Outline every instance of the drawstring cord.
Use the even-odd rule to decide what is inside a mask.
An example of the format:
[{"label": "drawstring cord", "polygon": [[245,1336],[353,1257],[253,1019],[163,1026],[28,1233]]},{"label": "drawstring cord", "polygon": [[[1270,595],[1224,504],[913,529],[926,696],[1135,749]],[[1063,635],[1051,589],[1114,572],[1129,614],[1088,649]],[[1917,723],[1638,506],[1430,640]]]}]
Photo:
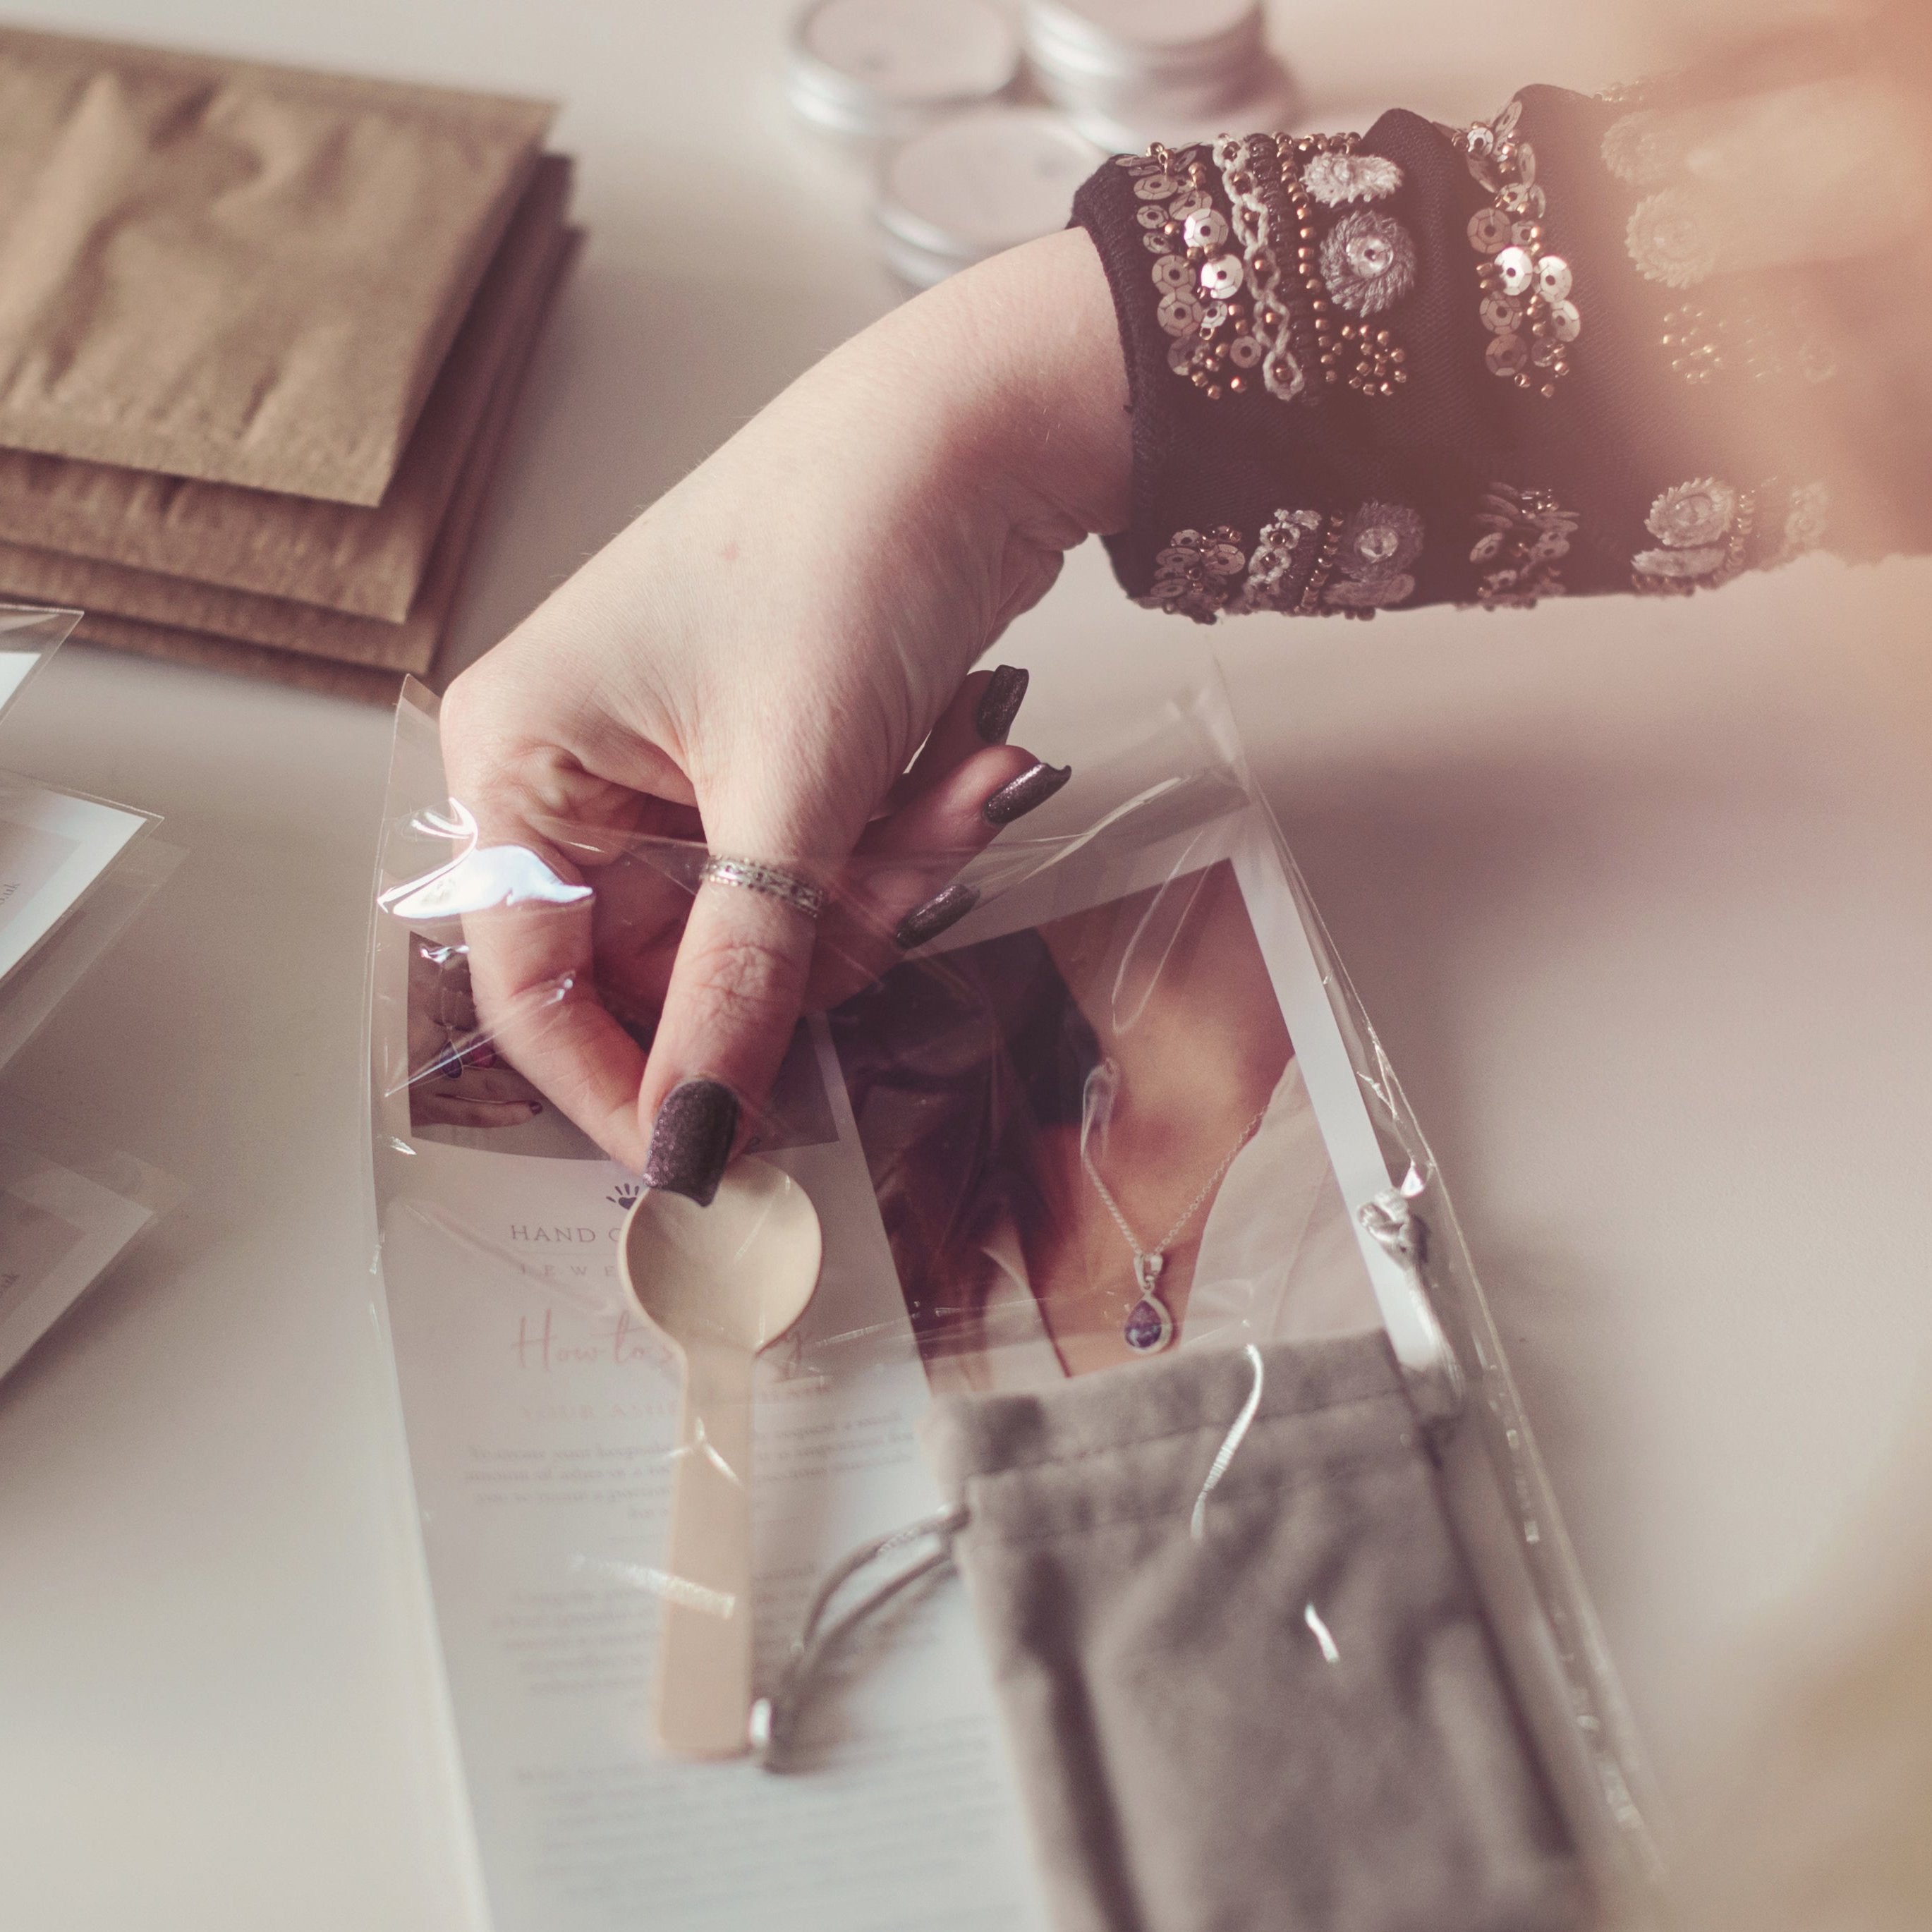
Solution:
[{"label": "drawstring cord", "polygon": [[1462,1414],[1466,1400],[1466,1384],[1462,1367],[1437,1316],[1428,1277],[1428,1228],[1406,1192],[1390,1188],[1362,1205],[1357,1213],[1359,1223],[1402,1271],[1412,1295],[1415,1310],[1432,1344],[1433,1359],[1425,1370],[1404,1366],[1404,1378],[1418,1414],[1430,1429],[1438,1431],[1453,1426]]},{"label": "drawstring cord", "polygon": [[[968,1521],[969,1511],[956,1505],[872,1539],[854,1550],[827,1574],[814,1597],[778,1682],[770,1695],[755,1700],[750,1715],[749,1736],[754,1759],[762,1769],[782,1771],[784,1754],[824,1660],[850,1633],[904,1591],[952,1563],[952,1539]],[[867,1566],[928,1539],[936,1539],[938,1546],[873,1589],[834,1622],[825,1622],[831,1603],[845,1584]]]},{"label": "drawstring cord", "polygon": [[[752,1706],[748,1738],[754,1760],[763,1770],[782,1772],[788,1747],[826,1659],[848,1636],[902,1592],[952,1564],[953,1539],[968,1522],[970,1512],[956,1505],[869,1540],[856,1548],[828,1573],[815,1593],[776,1687]],[[1439,1425],[1454,1418],[1463,1407],[1464,1390],[1460,1365],[1435,1320],[1426,1274],[1427,1227],[1406,1196],[1392,1189],[1362,1206],[1358,1217],[1366,1232],[1401,1268],[1440,1342],[1438,1364],[1424,1396],[1424,1418]],[[1203,1536],[1208,1498],[1226,1473],[1259,1408],[1264,1366],[1259,1349],[1250,1343],[1245,1351],[1254,1377],[1248,1397],[1220,1447],[1194,1506],[1190,1529],[1197,1541]],[[930,1539],[936,1546],[891,1575],[833,1620],[828,1617],[834,1599],[853,1578],[876,1562],[907,1551]]]}]

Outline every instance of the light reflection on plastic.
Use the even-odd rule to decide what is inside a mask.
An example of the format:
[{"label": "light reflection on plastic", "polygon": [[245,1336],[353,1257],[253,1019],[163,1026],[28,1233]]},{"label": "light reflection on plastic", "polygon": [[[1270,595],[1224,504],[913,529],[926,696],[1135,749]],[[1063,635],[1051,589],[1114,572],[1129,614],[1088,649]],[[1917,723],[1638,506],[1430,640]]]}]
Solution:
[{"label": "light reflection on plastic", "polygon": [[1251,1390],[1243,1408],[1219,1448],[1195,1504],[1190,1522],[1190,1533],[1194,1540],[1201,1541],[1204,1535],[1205,1509],[1209,1495],[1223,1478],[1252,1422],[1262,1396],[1265,1365],[1258,1346],[1251,1342],[1244,1349],[1254,1374]]},{"label": "light reflection on plastic", "polygon": [[573,1573],[595,1572],[634,1585],[667,1601],[728,1619],[734,1613],[737,1599],[733,1593],[721,1592],[647,1565],[588,1558],[579,1555],[571,1557],[569,1568]]},{"label": "light reflection on plastic", "polygon": [[431,920],[527,904],[575,904],[595,897],[591,886],[566,882],[536,852],[520,845],[480,846],[475,817],[459,802],[448,819],[426,813],[416,821],[417,830],[465,844],[456,858],[420,878],[389,889],[378,897],[383,910],[404,919]]},{"label": "light reflection on plastic", "polygon": [[1305,1606],[1304,1622],[1317,1640],[1325,1661],[1332,1665],[1340,1663],[1340,1653],[1329,1628],[1311,1600]]}]

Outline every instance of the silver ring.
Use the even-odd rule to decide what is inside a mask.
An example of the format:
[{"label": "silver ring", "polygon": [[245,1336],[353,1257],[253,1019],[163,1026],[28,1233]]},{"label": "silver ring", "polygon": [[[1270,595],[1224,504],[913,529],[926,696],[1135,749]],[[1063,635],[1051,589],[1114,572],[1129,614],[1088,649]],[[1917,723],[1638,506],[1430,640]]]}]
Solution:
[{"label": "silver ring", "polygon": [[742,887],[776,898],[812,920],[818,920],[825,906],[824,891],[798,876],[759,862],[715,856],[709,860],[700,873],[700,884],[712,883]]}]

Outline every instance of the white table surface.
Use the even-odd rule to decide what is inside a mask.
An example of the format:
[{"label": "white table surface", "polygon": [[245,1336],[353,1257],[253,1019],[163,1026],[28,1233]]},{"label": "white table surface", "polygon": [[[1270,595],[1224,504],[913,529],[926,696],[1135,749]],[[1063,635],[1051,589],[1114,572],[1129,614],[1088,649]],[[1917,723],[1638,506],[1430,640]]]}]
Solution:
[{"label": "white table surface", "polygon": [[[1932,1346],[1922,1203],[1932,1129],[1932,703],[1916,565],[1852,574],[1822,562],[1687,604],[1601,601],[1498,618],[1432,611],[1360,627],[1252,619],[1210,634],[1126,607],[1092,550],[1000,650],[1036,673],[1022,736],[1046,755],[1094,709],[1124,714],[1219,650],[1268,788],[1449,1172],[1606,1624],[1666,1784],[1682,1784],[1713,1727],[1776,1663],[1772,1634],[1874,1488],[1919,1407]],[[159,810],[190,862],[7,1076],[17,1092],[183,1178],[189,1202],[0,1389],[0,1920],[20,1932],[389,1932],[476,1924],[429,1659],[432,1640],[371,1314],[358,1049],[366,902],[388,727],[373,710],[70,647],[0,732],[0,764]],[[555,94],[592,242],[544,346],[470,578],[460,631],[472,654],[806,363],[894,298],[868,253],[864,172],[788,122],[778,90],[778,0],[355,0],[271,10],[248,0],[45,0],[49,23],[388,74]],[[1366,0],[1276,20],[1318,104],[1395,99],[1451,116],[1493,111],[1519,80],[1598,86],[1648,64],[1638,33],[1537,0],[1438,7]]]}]

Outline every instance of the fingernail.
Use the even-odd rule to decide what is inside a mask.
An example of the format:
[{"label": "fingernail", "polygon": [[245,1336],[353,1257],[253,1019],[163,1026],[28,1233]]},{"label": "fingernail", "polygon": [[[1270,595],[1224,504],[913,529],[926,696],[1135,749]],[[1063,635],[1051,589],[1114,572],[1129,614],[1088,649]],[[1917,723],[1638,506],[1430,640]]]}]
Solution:
[{"label": "fingernail", "polygon": [[981,739],[990,746],[1004,743],[1028,688],[1030,674],[1024,668],[1003,665],[994,670],[983,692],[975,715],[976,728]]},{"label": "fingernail", "polygon": [[980,889],[963,882],[954,882],[907,914],[894,930],[894,942],[902,950],[909,950],[943,933],[970,914],[980,901]]},{"label": "fingernail", "polygon": [[1039,806],[1061,789],[1072,776],[1072,766],[1055,768],[1042,760],[1000,788],[987,800],[982,808],[985,818],[996,826],[1010,824]]},{"label": "fingernail", "polygon": [[730,1089],[716,1080],[696,1078],[679,1084],[666,1098],[658,1112],[642,1177],[647,1188],[682,1194],[704,1207],[715,1196],[730,1154],[738,1119],[738,1102]]}]

